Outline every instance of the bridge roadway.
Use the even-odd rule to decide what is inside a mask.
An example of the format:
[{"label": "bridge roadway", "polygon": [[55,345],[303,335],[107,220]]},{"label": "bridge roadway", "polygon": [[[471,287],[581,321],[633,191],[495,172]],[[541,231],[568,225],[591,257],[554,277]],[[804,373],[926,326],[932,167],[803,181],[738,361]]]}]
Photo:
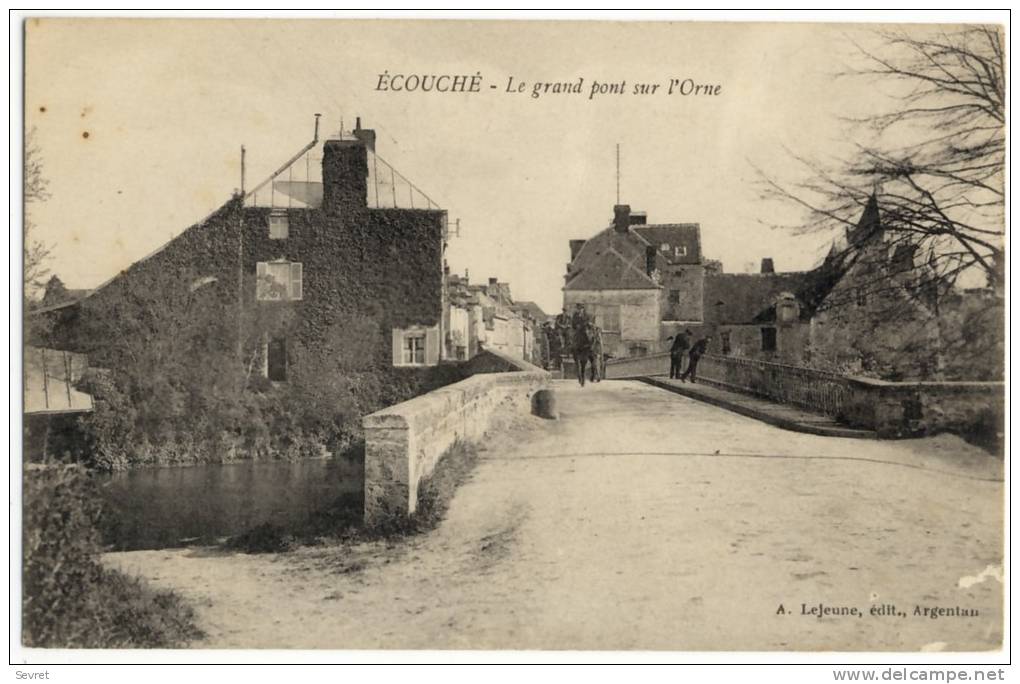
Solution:
[{"label": "bridge roadway", "polygon": [[[446,521],[434,532],[399,544],[367,543],[350,548],[310,547],[286,554],[252,556],[197,549],[108,554],[110,564],[144,575],[159,586],[176,589],[195,602],[207,639],[195,646],[223,648],[458,649],[877,650],[981,650],[999,647],[1002,631],[1001,541],[1003,498],[1002,463],[952,436],[894,442],[825,437],[789,432],[638,382],[613,381],[583,388],[557,380],[560,421],[521,417],[486,446],[474,475],[455,495]],[[915,617],[915,606],[975,609],[979,616]],[[858,609],[865,617],[803,615],[819,605]],[[891,605],[908,616],[871,616],[871,609]]]}]

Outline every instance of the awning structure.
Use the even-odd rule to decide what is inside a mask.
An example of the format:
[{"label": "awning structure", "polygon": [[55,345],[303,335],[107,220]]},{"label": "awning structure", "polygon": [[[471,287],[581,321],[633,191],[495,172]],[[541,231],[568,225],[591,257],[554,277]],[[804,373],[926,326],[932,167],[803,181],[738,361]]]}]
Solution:
[{"label": "awning structure", "polygon": [[82,354],[36,347],[25,347],[24,352],[24,413],[28,415],[88,412],[93,410],[93,400],[91,395],[76,390],[74,386],[80,379],[87,368],[87,357]]}]

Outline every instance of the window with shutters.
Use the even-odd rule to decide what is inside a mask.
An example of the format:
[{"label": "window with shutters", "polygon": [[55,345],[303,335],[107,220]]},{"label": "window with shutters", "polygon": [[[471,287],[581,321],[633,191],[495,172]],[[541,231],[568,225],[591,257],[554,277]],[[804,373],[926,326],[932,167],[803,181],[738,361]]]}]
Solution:
[{"label": "window with shutters", "polygon": [[393,329],[393,366],[433,366],[438,364],[441,353],[441,340],[438,326],[426,327],[417,326],[407,329]]},{"label": "window with shutters", "polygon": [[283,212],[274,213],[269,216],[269,237],[272,239],[286,239],[289,235],[289,222],[287,214]]},{"label": "window with shutters", "polygon": [[280,260],[269,262],[257,262],[257,277],[256,298],[260,301],[295,301],[303,299],[303,281],[302,264]]}]

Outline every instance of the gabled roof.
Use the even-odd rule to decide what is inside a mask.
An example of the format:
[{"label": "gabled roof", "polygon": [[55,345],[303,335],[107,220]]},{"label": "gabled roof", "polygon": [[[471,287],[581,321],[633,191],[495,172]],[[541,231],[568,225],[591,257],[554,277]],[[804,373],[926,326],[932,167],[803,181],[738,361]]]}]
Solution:
[{"label": "gabled roof", "polygon": [[619,233],[612,226],[600,232],[586,242],[571,263],[565,290],[657,289],[661,286],[645,272],[645,243],[631,232]]},{"label": "gabled roof", "polygon": [[637,235],[649,245],[654,246],[670,265],[687,264],[697,264],[701,262],[700,227],[698,223],[683,223],[679,224],[665,224],[635,225],[630,227],[631,231]]},{"label": "gabled roof", "polygon": [[586,243],[571,264],[571,271],[564,289],[569,290],[657,289],[661,286],[645,272],[644,246],[630,234],[619,234],[611,227],[604,230]]}]

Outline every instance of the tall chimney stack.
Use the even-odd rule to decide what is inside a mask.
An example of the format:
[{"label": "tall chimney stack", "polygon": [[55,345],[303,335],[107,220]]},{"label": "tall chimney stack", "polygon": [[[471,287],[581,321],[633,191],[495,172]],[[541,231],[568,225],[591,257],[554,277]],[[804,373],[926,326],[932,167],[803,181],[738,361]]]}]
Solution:
[{"label": "tall chimney stack", "polygon": [[368,163],[366,145],[360,140],[334,140],[326,140],[323,149],[322,169],[323,189],[323,210],[330,214],[341,215],[353,211],[362,210],[367,207],[368,173]]},{"label": "tall chimney stack", "polygon": [[620,233],[626,233],[630,224],[630,213],[631,209],[629,205],[614,205],[614,216],[613,225],[615,230]]},{"label": "tall chimney stack", "polygon": [[361,129],[361,123],[360,116],[356,118],[355,130],[353,131],[353,135],[364,144],[367,149],[374,153],[376,141],[376,132],[372,129]]}]

